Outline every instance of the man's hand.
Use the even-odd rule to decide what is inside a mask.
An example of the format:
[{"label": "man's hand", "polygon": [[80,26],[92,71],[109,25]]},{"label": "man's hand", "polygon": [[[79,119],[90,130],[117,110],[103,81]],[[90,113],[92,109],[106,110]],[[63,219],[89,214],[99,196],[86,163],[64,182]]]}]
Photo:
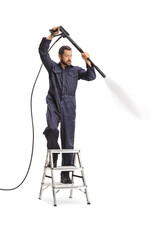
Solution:
[{"label": "man's hand", "polygon": [[81,54],[82,56],[82,57],[89,66],[92,67],[91,63],[88,59],[87,61],[87,58],[90,58],[90,54],[86,52],[85,52]]},{"label": "man's hand", "polygon": [[[55,26],[57,27],[53,27],[52,30],[56,30],[58,27],[58,29],[55,33],[54,31],[54,35],[57,35],[59,32],[59,26]],[[53,35],[51,33],[47,38],[48,40],[52,40],[53,39]]]}]

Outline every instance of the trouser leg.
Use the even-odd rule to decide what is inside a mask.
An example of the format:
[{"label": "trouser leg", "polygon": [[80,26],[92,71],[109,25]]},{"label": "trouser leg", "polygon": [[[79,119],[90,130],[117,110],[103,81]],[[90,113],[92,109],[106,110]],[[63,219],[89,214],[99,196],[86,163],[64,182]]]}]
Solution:
[{"label": "trouser leg", "polygon": [[[47,126],[43,133],[45,135],[47,142],[47,148],[50,149],[59,149],[60,147],[58,143],[59,131],[57,128],[60,120],[58,114],[56,112],[52,110],[52,108],[48,106],[46,117],[47,119]],[[53,154],[53,161],[56,163],[58,156],[58,154]]]},{"label": "trouser leg", "polygon": [[[63,113],[61,117],[61,134],[62,148],[65,149],[73,149],[74,147],[74,141],[75,123],[75,116],[73,115],[66,115]],[[65,153],[63,154],[62,155],[62,166],[69,166],[74,164],[73,158],[73,154],[71,153],[67,154]]]},{"label": "trouser leg", "polygon": [[58,142],[59,131],[58,129],[54,129],[47,127],[43,133],[45,136],[47,140],[47,148],[50,149],[58,149],[60,148]]}]

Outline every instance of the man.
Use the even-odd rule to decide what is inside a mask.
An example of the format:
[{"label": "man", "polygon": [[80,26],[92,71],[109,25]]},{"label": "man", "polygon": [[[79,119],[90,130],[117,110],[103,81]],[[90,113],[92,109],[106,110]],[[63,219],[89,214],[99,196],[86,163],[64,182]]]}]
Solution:
[{"label": "man", "polygon": [[[49,74],[49,89],[48,94],[46,98],[47,106],[47,126],[44,132],[43,132],[47,140],[47,149],[59,149],[58,139],[59,133],[58,126],[60,122],[61,124],[60,132],[61,136],[61,141],[62,149],[74,149],[74,137],[75,125],[76,109],[75,94],[78,80],[83,79],[89,81],[94,80],[96,77],[95,71],[90,62],[86,59],[91,57],[87,52],[82,53],[82,57],[86,63],[87,71],[80,67],[71,65],[72,57],[72,49],[68,46],[62,46],[59,50],[59,57],[60,61],[58,64],[51,59],[48,52],[49,46],[53,38],[52,34],[46,38],[43,38],[41,42],[39,47],[39,51],[41,59]],[[66,153],[62,155],[62,166],[69,166],[73,165],[73,154]],[[64,183],[72,183],[72,182],[67,171],[61,171],[61,182]],[[56,168],[57,162],[58,154],[53,154],[53,164]],[[59,27],[57,26],[52,28],[54,30],[58,29],[54,34],[55,35],[59,34]]]}]

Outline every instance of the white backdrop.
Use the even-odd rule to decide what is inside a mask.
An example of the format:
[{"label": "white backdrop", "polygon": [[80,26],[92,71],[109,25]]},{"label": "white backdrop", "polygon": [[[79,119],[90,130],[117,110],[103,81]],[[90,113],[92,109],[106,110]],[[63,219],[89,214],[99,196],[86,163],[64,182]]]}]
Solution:
[{"label": "white backdrop", "polygon": [[[159,105],[160,99],[159,90],[160,73],[159,69],[160,59],[160,39],[159,26],[160,18],[158,1],[154,0],[150,1],[136,0],[132,1],[102,0],[94,2],[89,0],[76,2],[72,0],[64,1],[31,1],[7,0],[0,3],[0,30],[1,34],[0,45],[1,82],[0,95],[1,122],[0,127],[1,154],[0,159],[0,188],[10,188],[20,184],[27,170],[30,159],[32,136],[30,114],[30,96],[32,87],[41,63],[38,52],[38,47],[42,37],[49,35],[49,29],[60,24],[66,29],[81,48],[90,53],[92,61],[109,77],[121,86],[131,99],[139,110],[141,117],[137,117],[115,102],[108,89],[104,80],[98,72],[96,80],[92,82],[79,81],[77,92],[77,107],[75,148],[81,149],[84,167],[90,195],[91,205],[86,204],[85,197],[80,191],[75,191],[73,200],[69,199],[67,191],[61,191],[57,196],[58,208],[53,207],[51,189],[44,192],[42,202],[38,200],[40,186],[46,150],[46,142],[42,133],[46,125],[46,106],[45,99],[48,88],[48,72],[43,68],[35,89],[33,103],[35,130],[35,146],[32,166],[26,181],[20,188],[11,192],[0,191],[1,233],[4,240],[15,239],[42,239],[46,238],[67,239],[97,238],[102,239],[127,239],[159,239],[160,209],[159,204],[160,200],[159,187],[160,180],[159,173],[159,166],[160,110]],[[58,62],[58,48],[64,44],[71,46],[73,50],[73,64],[86,68],[80,53],[65,39],[61,39],[50,52],[52,59]]]}]

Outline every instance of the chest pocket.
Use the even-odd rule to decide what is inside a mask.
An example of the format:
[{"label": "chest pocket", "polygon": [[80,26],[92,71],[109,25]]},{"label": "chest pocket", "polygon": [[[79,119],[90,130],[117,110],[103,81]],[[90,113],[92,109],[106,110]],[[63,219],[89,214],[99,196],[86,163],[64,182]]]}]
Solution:
[{"label": "chest pocket", "polygon": [[62,77],[62,73],[61,70],[53,69],[52,70],[52,74],[53,74],[55,79],[59,82],[60,81]]},{"label": "chest pocket", "polygon": [[52,74],[51,78],[52,84],[52,88],[54,85],[54,88],[56,88],[60,90],[62,87],[62,74],[61,70],[56,69],[52,69],[51,75]]},{"label": "chest pocket", "polygon": [[69,92],[73,93],[74,94],[76,90],[77,86],[78,77],[78,73],[72,71],[68,73],[68,77],[67,82]]},{"label": "chest pocket", "polygon": [[56,75],[60,75],[61,74],[61,70],[56,69],[52,69],[52,72]]}]

